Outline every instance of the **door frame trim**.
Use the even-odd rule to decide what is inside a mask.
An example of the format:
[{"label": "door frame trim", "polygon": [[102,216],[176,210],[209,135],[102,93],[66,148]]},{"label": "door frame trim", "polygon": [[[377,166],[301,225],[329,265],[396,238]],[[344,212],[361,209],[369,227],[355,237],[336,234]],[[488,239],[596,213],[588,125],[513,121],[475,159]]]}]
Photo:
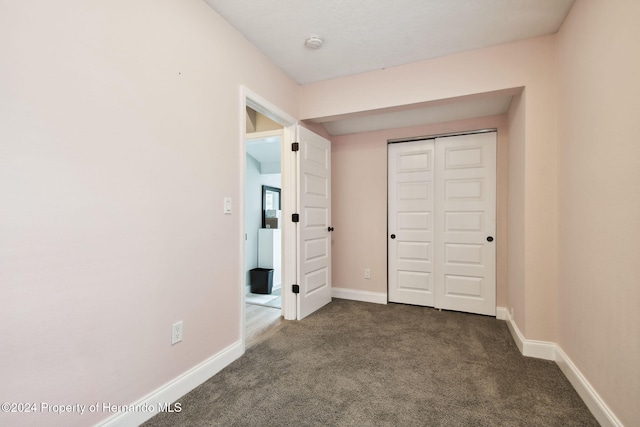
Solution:
[{"label": "door frame trim", "polygon": [[[283,130],[281,150],[281,182],[282,212],[283,218],[289,217],[295,208],[296,198],[295,173],[295,159],[290,149],[286,149],[293,141],[295,137],[295,127],[298,122],[295,118],[246,86],[240,85],[239,96],[239,130],[240,140],[238,145],[240,153],[239,177],[240,187],[240,203],[238,203],[238,213],[240,224],[240,264],[238,273],[240,286],[238,290],[240,294],[240,333],[243,349],[246,349],[245,324],[245,304],[246,282],[245,259],[246,243],[245,239],[246,229],[245,225],[246,149],[246,106],[251,108],[283,126]],[[291,221],[282,221],[282,233],[283,237],[282,246],[283,253],[282,260],[282,314],[286,320],[292,320],[296,318],[296,299],[289,285],[296,276],[296,263],[287,260],[295,260],[295,228]]]}]

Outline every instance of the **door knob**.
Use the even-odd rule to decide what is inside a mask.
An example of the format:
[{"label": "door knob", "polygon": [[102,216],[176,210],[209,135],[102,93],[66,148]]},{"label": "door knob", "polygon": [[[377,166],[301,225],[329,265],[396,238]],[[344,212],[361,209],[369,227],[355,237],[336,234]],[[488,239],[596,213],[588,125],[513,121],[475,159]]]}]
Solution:
[{"label": "door knob", "polygon": [[396,235],[395,234],[391,234],[390,237],[391,239],[395,239],[396,237]]},{"label": "door knob", "polygon": [[334,231],[334,227],[328,227],[328,231],[330,232]]},{"label": "door knob", "polygon": [[488,242],[491,242],[495,239],[491,236],[488,236],[487,239]]}]

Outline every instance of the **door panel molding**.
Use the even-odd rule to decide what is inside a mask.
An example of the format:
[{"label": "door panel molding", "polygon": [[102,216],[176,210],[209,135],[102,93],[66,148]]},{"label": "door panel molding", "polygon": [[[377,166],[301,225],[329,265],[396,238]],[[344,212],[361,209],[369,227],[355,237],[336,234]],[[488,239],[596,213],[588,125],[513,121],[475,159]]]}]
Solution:
[{"label": "door panel molding", "polygon": [[433,271],[433,218],[434,140],[425,140],[401,144],[388,145],[388,199],[389,203],[388,220],[388,263],[389,267],[388,286],[388,298],[390,302],[396,302],[430,306],[434,306]]},{"label": "door panel molding", "polygon": [[496,225],[496,156],[497,132],[456,136],[436,139],[436,221],[436,275],[435,280],[436,308],[496,316],[496,243],[487,241],[488,236],[495,237]]},{"label": "door panel molding", "polygon": [[422,139],[388,145],[388,301],[492,315],[496,314],[496,240],[488,241],[487,237],[496,237],[496,155],[497,133],[484,131],[479,133]]},{"label": "door panel molding", "polygon": [[330,141],[304,128],[297,126],[299,147],[297,167],[298,183],[298,211],[301,216],[297,226],[298,282],[301,291],[297,295],[297,319],[302,319],[331,301],[331,234],[329,230],[331,223],[331,145]]}]

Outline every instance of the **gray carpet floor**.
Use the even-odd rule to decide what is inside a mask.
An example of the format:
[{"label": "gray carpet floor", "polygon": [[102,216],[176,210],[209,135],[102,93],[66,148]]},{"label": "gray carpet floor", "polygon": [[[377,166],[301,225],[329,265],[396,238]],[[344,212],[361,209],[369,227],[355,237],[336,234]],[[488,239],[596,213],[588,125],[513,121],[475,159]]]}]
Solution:
[{"label": "gray carpet floor", "polygon": [[144,426],[580,426],[598,426],[596,421],[555,363],[521,356],[504,322],[489,317],[397,304],[381,305],[335,299],[331,303],[302,321],[285,322],[218,374],[180,399],[183,412],[158,414]]}]

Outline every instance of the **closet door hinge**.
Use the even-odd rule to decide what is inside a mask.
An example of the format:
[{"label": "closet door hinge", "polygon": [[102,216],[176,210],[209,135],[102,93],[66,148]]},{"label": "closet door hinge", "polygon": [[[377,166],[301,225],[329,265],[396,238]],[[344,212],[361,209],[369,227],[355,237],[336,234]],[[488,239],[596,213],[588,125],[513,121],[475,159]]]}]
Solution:
[{"label": "closet door hinge", "polygon": [[299,143],[297,142],[293,142],[292,145],[292,151],[294,152],[298,152],[299,150]]},{"label": "closet door hinge", "polygon": [[295,213],[293,214],[292,215],[292,222],[297,223],[299,222],[299,214]]},{"label": "closet door hinge", "polygon": [[293,284],[292,287],[292,292],[295,294],[299,294],[299,285],[295,284]]}]

